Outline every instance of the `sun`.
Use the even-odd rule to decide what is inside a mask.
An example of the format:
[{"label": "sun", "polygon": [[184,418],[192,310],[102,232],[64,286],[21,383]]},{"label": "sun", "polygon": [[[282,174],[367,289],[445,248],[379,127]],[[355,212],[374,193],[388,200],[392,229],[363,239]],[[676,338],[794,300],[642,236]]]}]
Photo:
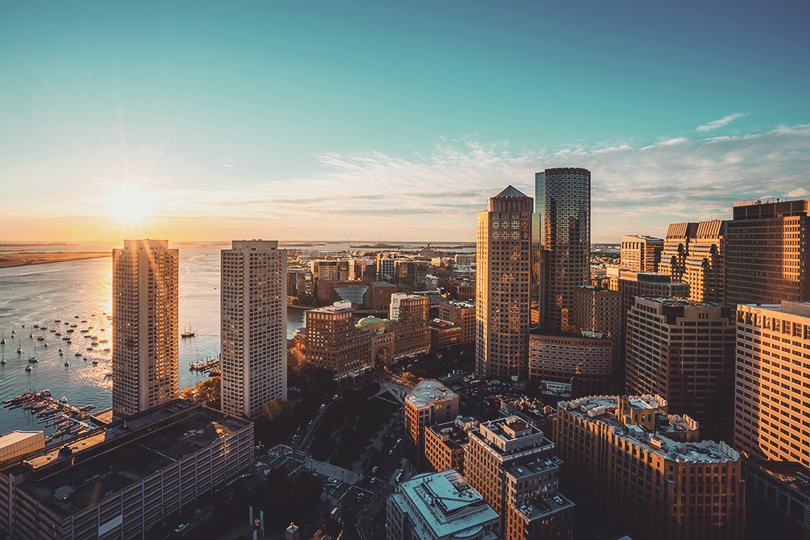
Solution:
[{"label": "sun", "polygon": [[114,188],[114,193],[109,197],[107,209],[109,216],[127,225],[140,225],[151,217],[153,208],[153,197],[140,186],[131,184],[122,184]]}]

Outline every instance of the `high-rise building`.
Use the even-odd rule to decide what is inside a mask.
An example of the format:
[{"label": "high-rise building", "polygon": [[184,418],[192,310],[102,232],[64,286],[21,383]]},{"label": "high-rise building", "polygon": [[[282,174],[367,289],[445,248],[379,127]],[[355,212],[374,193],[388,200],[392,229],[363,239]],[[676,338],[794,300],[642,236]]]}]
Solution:
[{"label": "high-rise building", "polygon": [[621,238],[620,268],[636,272],[658,272],[658,266],[660,262],[664,243],[663,239],[640,235],[622,235]]},{"label": "high-rise building", "polygon": [[706,302],[725,303],[725,278],[726,222],[718,220],[697,223],[678,223],[670,225],[659,270],[661,274],[669,275],[673,281],[687,283],[690,287],[689,299],[698,302]]},{"label": "high-rise building", "polygon": [[690,240],[695,236],[698,227],[698,223],[690,223],[680,223],[670,224],[664,244],[658,272],[669,276],[676,282],[683,282],[685,272]]},{"label": "high-rise building", "polygon": [[574,301],[574,288],[590,284],[590,224],[591,202],[591,172],[580,168],[555,168],[536,174],[535,185],[541,247],[539,265],[539,320],[541,327],[556,329],[569,322]]},{"label": "high-rise building", "polygon": [[541,430],[517,416],[510,416],[479,424],[479,428],[468,430],[469,440],[464,462],[465,474],[469,482],[503,518],[503,529],[501,537],[507,540],[572,539],[574,504],[558,492],[560,460],[554,455],[554,444],[546,438]]},{"label": "high-rise building", "polygon": [[425,430],[428,426],[453,420],[458,415],[459,395],[437,380],[421,380],[406,397],[404,403],[404,412],[406,440],[405,452],[415,470],[421,470],[425,463]]},{"label": "high-rise building", "polygon": [[305,363],[331,371],[338,378],[342,378],[353,373],[358,374],[372,365],[371,346],[372,335],[355,325],[353,313],[350,303],[346,302],[306,311],[306,344],[304,349]]},{"label": "high-rise building", "polygon": [[476,292],[476,373],[480,376],[504,379],[511,378],[526,379],[528,372],[528,342],[530,319],[530,261],[532,200],[510,185],[488,201],[487,212],[478,214]]},{"label": "high-rise building", "polygon": [[794,302],[785,300],[779,305],[737,305],[737,353],[735,419],[735,447],[749,454],[773,460],[798,462],[805,467],[810,467],[810,381],[810,302]]},{"label": "high-rise building", "polygon": [[689,286],[684,283],[674,281],[669,275],[631,272],[621,269],[615,285],[621,296],[622,305],[621,312],[621,330],[618,342],[618,361],[615,365],[614,381],[621,392],[624,388],[625,378],[625,367],[626,331],[627,315],[635,297],[644,296],[658,297],[689,298]]},{"label": "high-rise building", "polygon": [[414,354],[429,351],[431,343],[429,323],[429,301],[427,297],[413,294],[395,293],[391,297],[389,318],[396,324],[396,354]]},{"label": "high-rise building", "polygon": [[626,344],[626,392],[636,395],[657,394],[665,398],[671,409],[690,416],[698,421],[707,437],[731,441],[733,417],[736,324],[730,308],[715,304],[697,303],[682,299],[647,297],[635,297],[627,317]]},{"label": "high-rise building", "polygon": [[591,522],[602,524],[611,533],[622,532],[638,540],[725,539],[730,540],[744,538],[745,508],[745,485],[741,475],[741,460],[738,452],[722,442],[699,441],[699,424],[687,416],[668,414],[667,402],[659,396],[646,395],[638,397],[596,396],[559,403],[554,432],[557,454],[563,460],[562,485],[576,498],[577,504]]},{"label": "high-rise building", "polygon": [[286,341],[287,332],[286,251],[278,248],[278,241],[232,241],[232,249],[221,251],[221,381],[222,411],[228,414],[254,419],[260,415],[265,404],[275,400],[287,398]]},{"label": "high-rise building", "polygon": [[398,484],[395,491],[388,497],[387,506],[386,540],[498,540],[501,521],[499,516],[466,481],[459,473],[452,469],[441,472],[416,475],[409,481]]},{"label": "high-rise building", "polygon": [[113,250],[112,302],[113,306],[112,410],[114,418],[123,418],[146,410],[173,399],[179,391],[178,353],[179,349],[178,298],[178,250],[168,248],[168,240],[145,240],[124,240],[124,248]]},{"label": "high-rise building", "polygon": [[733,306],[739,304],[777,304],[783,300],[800,301],[810,300],[810,199],[778,202],[746,201],[735,203],[733,210],[733,220],[727,223],[726,283],[727,303]]}]

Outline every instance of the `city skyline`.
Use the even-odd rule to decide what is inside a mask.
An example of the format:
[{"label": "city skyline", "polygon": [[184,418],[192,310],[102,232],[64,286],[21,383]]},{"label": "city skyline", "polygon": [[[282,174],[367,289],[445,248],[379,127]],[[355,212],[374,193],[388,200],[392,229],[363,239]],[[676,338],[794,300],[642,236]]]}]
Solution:
[{"label": "city skyline", "polygon": [[94,4],[42,7],[5,4],[0,30],[0,66],[7,75],[0,93],[7,110],[0,132],[0,182],[6,187],[0,241],[74,241],[148,237],[198,241],[261,237],[283,240],[421,240],[474,241],[475,217],[487,196],[507,183],[530,194],[535,172],[557,167],[584,167],[593,172],[593,242],[615,242],[622,233],[664,236],[668,222],[729,219],[733,201],[767,196],[798,199],[809,195],[805,175],[810,147],[810,110],[805,99],[808,77],[801,54],[810,44],[798,21],[806,20],[807,6],[785,2],[768,6],[681,5],[677,6],[496,6],[449,2],[419,9],[354,4],[305,6],[230,6],[225,18],[215,3],[121,6]]}]

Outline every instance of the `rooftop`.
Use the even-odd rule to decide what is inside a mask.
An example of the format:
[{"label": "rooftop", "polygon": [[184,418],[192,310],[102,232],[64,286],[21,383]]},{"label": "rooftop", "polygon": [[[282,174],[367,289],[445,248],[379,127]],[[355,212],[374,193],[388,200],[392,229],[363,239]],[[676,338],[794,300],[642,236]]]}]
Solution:
[{"label": "rooftop", "polygon": [[[471,487],[459,473],[452,469],[439,473],[431,473],[418,475],[400,485],[395,495],[406,497],[423,519],[414,521],[418,524],[429,527],[435,538],[472,536],[475,532],[480,531],[483,526],[499,520],[497,512],[488,505],[477,491]],[[490,536],[483,536],[484,539],[495,538],[494,534]],[[411,509],[406,507],[402,509],[407,512]]]},{"label": "rooftop", "polygon": [[[698,462],[721,463],[737,461],[740,457],[739,453],[724,443],[712,441],[692,442],[676,442],[666,437],[667,434],[685,433],[697,426],[690,417],[674,415],[662,415],[667,419],[667,424],[661,424],[654,433],[636,425],[624,425],[616,418],[619,396],[592,396],[566,402],[559,402],[558,407],[589,422],[600,422],[610,425],[615,435],[633,444],[672,461],[683,462]],[[634,409],[645,409],[653,411],[666,406],[666,401],[656,396],[645,395],[629,397],[629,406]]]},{"label": "rooftop", "polygon": [[509,185],[500,192],[493,197],[499,198],[504,197],[527,197],[527,196],[515,188],[513,186]]},{"label": "rooftop", "polygon": [[[126,421],[118,421],[55,447],[51,446],[3,469],[2,474],[25,475],[18,487],[60,515],[68,515],[88,508],[113,492],[119,491],[194,452],[249,425],[248,421],[232,417],[191,402],[178,400],[148,411]],[[62,448],[70,448],[69,454]]]},{"label": "rooftop", "polygon": [[441,382],[434,380],[421,380],[406,398],[407,402],[412,406],[416,408],[422,408],[431,406],[436,401],[442,401],[455,398],[458,399],[458,394],[448,388]]},{"label": "rooftop", "polygon": [[746,304],[747,306],[757,308],[757,309],[798,316],[804,318],[810,318],[810,302],[804,301],[791,301],[783,300],[781,304],[765,304],[761,305],[753,304]]},{"label": "rooftop", "polygon": [[530,520],[545,518],[550,514],[574,506],[573,503],[558,492],[553,496],[545,498],[537,497],[528,504],[522,506],[518,509],[523,516]]}]

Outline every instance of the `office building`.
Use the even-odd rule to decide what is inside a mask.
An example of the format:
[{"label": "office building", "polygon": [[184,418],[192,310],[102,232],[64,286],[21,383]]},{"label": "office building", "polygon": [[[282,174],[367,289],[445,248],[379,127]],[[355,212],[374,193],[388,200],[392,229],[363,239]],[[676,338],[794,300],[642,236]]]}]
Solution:
[{"label": "office building", "polygon": [[752,457],[743,460],[743,475],[746,485],[748,538],[787,538],[801,540],[810,540],[810,469],[794,462],[764,460]]},{"label": "office building", "polygon": [[166,521],[175,520],[181,513],[191,515],[195,507],[248,471],[253,461],[253,423],[205,407],[199,403],[175,400],[67,440],[59,445],[43,448],[0,467],[0,529],[5,537],[25,539],[44,538],[73,539],[108,538],[164,538],[173,531],[161,528]]},{"label": "office building", "polygon": [[737,305],[737,360],[736,367],[734,438],[735,447],[749,454],[771,460],[796,462],[810,469],[810,309],[810,302],[794,302],[785,300],[779,305]]},{"label": "office building", "polygon": [[461,345],[461,339],[462,337],[461,328],[448,321],[444,321],[440,319],[432,319],[429,324],[430,338],[430,347],[432,352],[436,352],[454,346]]},{"label": "office building", "polygon": [[658,272],[658,266],[660,262],[664,243],[663,239],[640,235],[621,235],[620,268],[636,272],[649,272],[654,273]]},{"label": "office building", "polygon": [[468,430],[469,440],[465,457],[465,475],[470,483],[503,518],[502,538],[509,540],[521,540],[555,538],[572,538],[574,504],[558,492],[560,460],[554,455],[554,446],[537,427],[516,416],[510,416],[479,424],[479,428]]},{"label": "office building", "polygon": [[231,250],[221,250],[221,381],[222,411],[228,414],[255,419],[261,414],[264,404],[287,397],[287,336],[286,251],[278,248],[278,241],[251,240],[247,241],[233,241]]},{"label": "office building", "polygon": [[600,523],[610,532],[628,533],[634,540],[737,539],[744,537],[745,513],[745,486],[742,476],[740,454],[723,442],[699,441],[699,424],[689,417],[668,414],[667,402],[659,396],[646,395],[638,397],[595,396],[559,403],[554,436],[558,455],[564,462],[562,471],[563,485],[572,495],[591,521]]},{"label": "office building", "polygon": [[179,392],[178,354],[179,350],[178,297],[178,249],[169,249],[167,240],[145,240],[124,240],[124,248],[113,250],[112,272],[112,371],[113,375],[112,394],[112,408],[114,418],[123,418],[143,411],[173,399]]},{"label": "office building", "polygon": [[414,470],[421,470],[425,464],[425,429],[433,424],[446,422],[455,419],[458,414],[459,395],[436,380],[421,380],[408,395],[404,402],[405,435],[405,452]]},{"label": "office building", "polygon": [[474,303],[457,301],[448,301],[439,304],[439,318],[452,323],[461,329],[461,344],[475,343],[475,312],[476,308]]},{"label": "office building", "polygon": [[530,319],[530,264],[532,200],[513,187],[509,186],[488,200],[487,212],[478,214],[476,290],[476,373],[480,376],[503,379],[526,379],[528,372],[528,339]]},{"label": "office building", "polygon": [[371,334],[356,326],[354,320],[353,312],[349,303],[338,303],[334,305],[306,311],[306,333],[304,353],[307,364],[329,370],[339,379],[352,374],[357,375],[371,366]]},{"label": "office building", "polygon": [[698,223],[676,223],[669,225],[667,234],[664,244],[659,267],[658,273],[667,275],[671,277],[672,281],[679,282],[683,282],[686,269],[686,265],[689,249],[690,240],[694,238],[698,227]]},{"label": "office building", "polygon": [[746,201],[735,203],[733,210],[733,220],[727,223],[726,284],[727,303],[732,306],[739,304],[779,304],[782,300],[797,301],[810,301],[810,199],[804,200],[778,202]]},{"label": "office building", "polygon": [[398,484],[395,491],[387,499],[386,540],[495,540],[499,539],[500,517],[465,480],[459,473],[453,470],[416,475],[409,481]]},{"label": "office building", "polygon": [[661,274],[669,275],[673,281],[687,283],[690,287],[689,299],[698,302],[706,302],[725,303],[725,280],[726,222],[718,220],[697,223],[679,223],[670,225],[659,270]]},{"label": "office building", "polygon": [[732,310],[717,304],[696,303],[683,299],[651,297],[634,297],[627,319],[626,356],[626,392],[637,395],[656,394],[665,398],[670,408],[697,420],[703,431],[703,437],[730,440],[733,417],[736,325]]},{"label": "office building", "polygon": [[539,294],[538,305],[540,326],[551,329],[560,329],[563,323],[569,324],[573,305],[575,288],[590,284],[590,224],[591,202],[591,171],[579,168],[555,168],[536,174],[535,185],[541,247],[539,254]]},{"label": "office building", "polygon": [[613,339],[606,334],[586,331],[574,333],[547,333],[535,330],[530,333],[529,354],[529,382],[533,389],[541,388],[547,381],[571,384],[574,377],[578,375],[576,391],[581,395],[605,394],[610,391],[613,372]]},{"label": "office building", "polygon": [[468,431],[477,427],[479,423],[475,418],[458,416],[455,420],[431,425],[425,431],[425,454],[427,465],[431,470],[439,472],[452,469],[464,474],[464,460],[468,438]]},{"label": "office building", "polygon": [[396,324],[396,348],[397,354],[415,354],[429,351],[431,343],[428,312],[429,312],[429,299],[424,296],[402,293],[396,293],[391,296],[389,319]]}]

